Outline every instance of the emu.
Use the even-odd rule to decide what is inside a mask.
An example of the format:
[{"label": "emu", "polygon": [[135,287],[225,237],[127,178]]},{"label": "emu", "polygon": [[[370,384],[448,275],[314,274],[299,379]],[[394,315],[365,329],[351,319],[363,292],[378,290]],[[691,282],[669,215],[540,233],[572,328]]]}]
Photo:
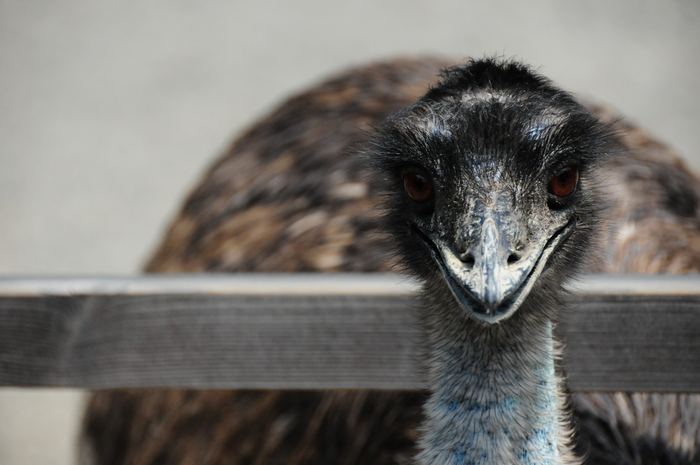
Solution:
[{"label": "emu", "polygon": [[371,151],[385,175],[390,201],[387,214],[393,239],[398,242],[402,259],[408,262],[407,268],[421,278],[426,308],[423,317],[429,340],[429,391],[417,463],[422,464],[576,464],[570,445],[571,430],[566,421],[564,394],[554,368],[558,353],[552,332],[563,297],[562,285],[590,251],[591,234],[596,227],[596,206],[602,203],[593,174],[596,166],[614,151],[607,130],[580,103],[517,63],[502,64],[487,60],[446,70],[442,81],[414,105],[390,118],[381,128]]},{"label": "emu", "polygon": [[[430,394],[355,391],[313,392],[247,392],[160,390],[105,391],[94,394],[86,415],[85,440],[91,463],[101,464],[312,464],[400,464],[483,463],[581,463],[584,455],[593,463],[692,463],[698,459],[698,402],[695,396],[592,395],[573,398],[581,431],[573,437],[564,388],[556,367],[559,349],[551,334],[563,299],[562,284],[582,268],[604,271],[690,272],[700,266],[700,187],[669,150],[639,129],[615,122],[608,109],[586,107],[523,65],[509,61],[479,60],[448,69],[436,85],[437,70],[448,65],[441,60],[419,59],[383,63],[347,72],[289,100],[242,136],[193,191],[146,269],[151,272],[218,271],[386,271],[400,267],[423,280],[424,322],[428,334]],[[601,167],[606,171],[607,188],[599,182]],[[604,206],[607,193],[618,197]],[[365,177],[367,163],[376,174]],[[356,156],[360,147],[368,156]]]}]

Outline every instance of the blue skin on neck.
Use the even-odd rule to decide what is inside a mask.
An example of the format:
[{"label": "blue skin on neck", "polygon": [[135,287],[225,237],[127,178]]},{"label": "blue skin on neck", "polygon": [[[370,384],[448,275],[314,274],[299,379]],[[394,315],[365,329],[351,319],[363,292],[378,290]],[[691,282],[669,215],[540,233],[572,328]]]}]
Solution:
[{"label": "blue skin on neck", "polygon": [[453,344],[449,350],[442,352],[444,356],[441,373],[434,373],[440,385],[429,402],[427,413],[432,422],[431,434],[423,439],[423,445],[426,450],[425,457],[437,464],[442,463],[456,465],[483,465],[502,463],[503,447],[508,448],[512,462],[528,465],[553,465],[558,455],[557,442],[559,401],[554,370],[552,342],[550,338],[520,360],[520,348],[501,351],[486,359],[469,355],[475,347],[469,347],[462,339],[460,350]]}]

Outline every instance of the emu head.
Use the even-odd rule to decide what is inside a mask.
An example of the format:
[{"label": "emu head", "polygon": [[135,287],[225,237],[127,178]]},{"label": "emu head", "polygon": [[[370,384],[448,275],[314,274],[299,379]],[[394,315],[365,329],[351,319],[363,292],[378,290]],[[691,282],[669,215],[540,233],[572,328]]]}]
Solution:
[{"label": "emu head", "polygon": [[475,320],[490,325],[504,322],[517,312],[525,303],[542,302],[561,290],[563,282],[573,275],[586,254],[601,201],[592,174],[597,163],[611,151],[612,141],[607,129],[569,94],[556,88],[547,80],[518,63],[481,60],[446,70],[440,83],[415,104],[392,116],[379,128],[370,153],[385,177],[388,198],[387,209],[391,233],[407,266],[433,290],[442,290],[448,300]]}]

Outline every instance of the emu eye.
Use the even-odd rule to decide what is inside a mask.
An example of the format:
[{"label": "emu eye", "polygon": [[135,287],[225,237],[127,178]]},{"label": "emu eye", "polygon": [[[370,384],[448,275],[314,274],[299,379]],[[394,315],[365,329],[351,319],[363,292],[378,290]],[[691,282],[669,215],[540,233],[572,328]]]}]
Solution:
[{"label": "emu eye", "polygon": [[421,203],[425,203],[432,200],[435,194],[433,183],[429,178],[415,172],[409,172],[403,175],[403,180],[405,189],[410,198],[416,202]]},{"label": "emu eye", "polygon": [[562,170],[551,179],[549,186],[549,192],[558,197],[566,197],[572,194],[575,190],[578,184],[579,176],[578,168],[574,167],[567,167]]}]

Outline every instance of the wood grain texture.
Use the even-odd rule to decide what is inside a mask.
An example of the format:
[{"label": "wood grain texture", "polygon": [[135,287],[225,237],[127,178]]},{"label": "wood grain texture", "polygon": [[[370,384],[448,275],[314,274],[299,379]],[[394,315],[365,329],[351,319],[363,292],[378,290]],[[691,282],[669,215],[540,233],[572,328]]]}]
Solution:
[{"label": "wood grain texture", "polygon": [[[324,275],[286,276],[242,275],[238,276],[179,276],[102,280],[0,280],[0,384],[6,386],[68,386],[88,388],[159,387],[297,389],[327,389],[358,388],[416,390],[424,387],[421,365],[421,336],[412,309],[419,305],[414,286],[400,277],[385,275]],[[560,330],[566,344],[564,365],[572,390],[598,390],[699,392],[700,380],[700,276],[669,277],[607,276],[584,279],[578,285]]]}]

